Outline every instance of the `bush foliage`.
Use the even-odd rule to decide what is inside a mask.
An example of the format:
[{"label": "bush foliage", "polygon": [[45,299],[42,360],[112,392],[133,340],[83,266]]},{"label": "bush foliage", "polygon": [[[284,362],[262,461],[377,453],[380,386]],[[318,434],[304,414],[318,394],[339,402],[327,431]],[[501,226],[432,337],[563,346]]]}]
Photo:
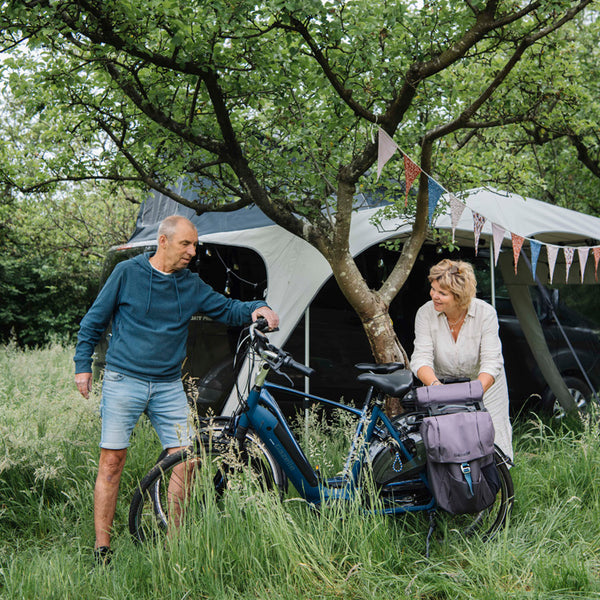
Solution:
[{"label": "bush foliage", "polygon": [[43,257],[24,257],[2,256],[0,260],[0,294],[3,300],[0,306],[0,341],[6,342],[13,337],[19,345],[28,346],[44,345],[52,338],[68,340],[77,332],[79,321],[93,300],[98,290],[98,273],[94,270],[85,271],[80,268],[60,269],[54,262]]},{"label": "bush foliage", "polygon": [[13,339],[20,347],[44,346],[52,339],[70,340],[77,331],[79,322],[91,304],[97,292],[104,255],[110,246],[126,242],[133,229],[138,208],[135,203],[126,201],[121,193],[117,193],[105,186],[81,187],[76,189],[56,191],[43,197],[5,197],[0,204],[0,241],[3,251],[0,261],[0,344]]}]

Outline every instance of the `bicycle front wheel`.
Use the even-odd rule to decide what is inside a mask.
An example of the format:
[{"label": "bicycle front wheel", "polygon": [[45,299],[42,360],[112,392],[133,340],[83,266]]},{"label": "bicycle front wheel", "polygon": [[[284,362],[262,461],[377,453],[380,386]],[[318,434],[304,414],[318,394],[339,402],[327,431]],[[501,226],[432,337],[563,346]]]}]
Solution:
[{"label": "bicycle front wheel", "polygon": [[157,463],[141,481],[132,498],[129,514],[129,530],[136,541],[141,542],[163,538],[170,528],[178,529],[185,517],[190,503],[218,502],[225,491],[233,485],[236,477],[249,476],[264,490],[278,489],[284,491],[286,483],[285,476],[274,459],[258,439],[249,434],[241,451],[237,448],[236,441],[220,428],[198,438],[196,448],[170,454]]}]

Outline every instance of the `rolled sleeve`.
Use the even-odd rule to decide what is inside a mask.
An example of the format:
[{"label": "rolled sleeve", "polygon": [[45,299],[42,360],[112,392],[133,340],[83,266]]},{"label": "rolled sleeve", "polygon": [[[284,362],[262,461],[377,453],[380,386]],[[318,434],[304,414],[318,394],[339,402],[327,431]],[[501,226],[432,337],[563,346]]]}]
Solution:
[{"label": "rolled sleeve", "polygon": [[419,369],[424,366],[428,366],[433,368],[434,360],[434,343],[431,330],[431,316],[427,314],[427,306],[423,305],[418,311],[415,318],[415,333],[414,350],[410,360],[410,369],[416,377]]},{"label": "rolled sleeve", "polygon": [[487,373],[497,380],[503,369],[504,363],[501,343],[498,332],[499,327],[496,312],[492,307],[489,307],[481,322],[481,331],[480,364],[479,373]]}]

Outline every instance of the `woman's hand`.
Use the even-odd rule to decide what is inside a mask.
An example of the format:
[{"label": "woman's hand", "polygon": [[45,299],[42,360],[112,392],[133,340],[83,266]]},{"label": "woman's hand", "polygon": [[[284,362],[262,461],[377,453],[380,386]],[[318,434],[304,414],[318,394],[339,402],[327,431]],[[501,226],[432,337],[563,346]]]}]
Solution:
[{"label": "woman's hand", "polygon": [[477,378],[481,383],[483,387],[484,392],[485,392],[492,386],[495,381],[494,377],[487,373],[483,372],[479,374]]},{"label": "woman's hand", "polygon": [[436,385],[443,385],[436,376],[432,368],[428,366],[423,366],[417,371],[417,376],[422,383],[427,386]]}]

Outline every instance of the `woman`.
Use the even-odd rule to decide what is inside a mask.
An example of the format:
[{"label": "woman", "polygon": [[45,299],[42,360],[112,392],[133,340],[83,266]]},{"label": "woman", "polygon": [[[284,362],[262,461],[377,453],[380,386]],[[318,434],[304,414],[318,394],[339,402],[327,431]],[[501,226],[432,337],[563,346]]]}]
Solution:
[{"label": "woman", "polygon": [[444,259],[430,269],[429,280],[431,284],[430,294],[431,300],[418,310],[415,320],[415,341],[411,364],[412,372],[426,385],[441,385],[440,379],[463,377],[481,380],[484,392],[483,402],[491,417],[495,427],[495,443],[512,459],[512,430],[509,418],[509,400],[496,312],[491,305],[475,297],[476,281],[472,267],[469,263]]}]

